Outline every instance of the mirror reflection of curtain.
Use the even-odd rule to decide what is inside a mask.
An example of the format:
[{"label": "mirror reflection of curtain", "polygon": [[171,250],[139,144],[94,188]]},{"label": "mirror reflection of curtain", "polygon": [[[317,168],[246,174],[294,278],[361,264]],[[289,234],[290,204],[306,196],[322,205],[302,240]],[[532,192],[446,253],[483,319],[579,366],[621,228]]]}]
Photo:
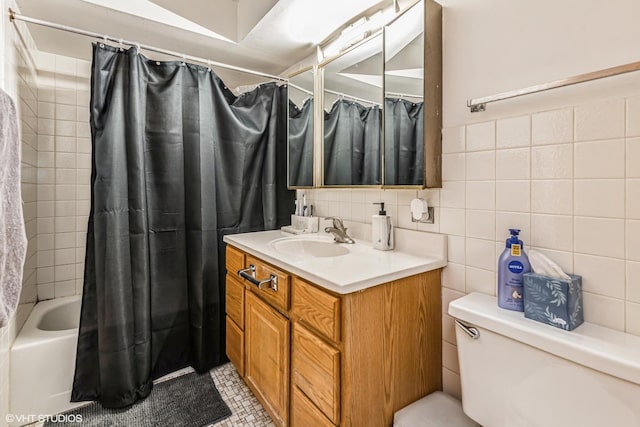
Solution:
[{"label": "mirror reflection of curtain", "polygon": [[415,103],[407,100],[395,98],[385,98],[385,137],[384,141],[385,165],[385,185],[422,185],[424,180],[424,133],[423,102]]},{"label": "mirror reflection of curtain", "polygon": [[287,89],[270,82],[236,98],[216,74],[204,67],[178,62],[156,63],[139,54],[135,48],[124,51],[108,46],[93,44],[91,114],[92,146],[91,209],[89,218],[82,303],[72,401],[98,400],[106,407],[124,407],[150,394],[153,379],[190,365],[200,373],[227,361],[225,354],[225,246],[221,238],[226,234],[271,229],[287,224],[295,192],[286,190]]},{"label": "mirror reflection of curtain", "polygon": [[381,123],[382,111],[379,106],[366,107],[356,102],[340,99],[333,104],[330,112],[325,111],[324,124],[324,185],[381,185]]},{"label": "mirror reflection of curtain", "polygon": [[313,98],[309,98],[304,101],[302,108],[300,108],[293,102],[289,100],[289,186],[313,186],[313,174],[314,136],[313,123],[314,103]]}]

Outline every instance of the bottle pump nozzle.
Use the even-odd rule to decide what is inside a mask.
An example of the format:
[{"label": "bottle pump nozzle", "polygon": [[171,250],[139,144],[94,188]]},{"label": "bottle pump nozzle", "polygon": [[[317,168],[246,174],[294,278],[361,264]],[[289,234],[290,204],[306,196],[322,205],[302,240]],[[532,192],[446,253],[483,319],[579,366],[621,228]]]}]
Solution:
[{"label": "bottle pump nozzle", "polygon": [[506,240],[506,246],[510,248],[512,244],[518,244],[523,245],[523,243],[519,238],[520,229],[509,229],[510,233],[511,233],[511,237]]},{"label": "bottle pump nozzle", "polygon": [[386,212],[384,208],[385,203],[383,202],[375,202],[372,204],[376,205],[380,205],[380,210],[378,214],[381,215],[386,215]]}]

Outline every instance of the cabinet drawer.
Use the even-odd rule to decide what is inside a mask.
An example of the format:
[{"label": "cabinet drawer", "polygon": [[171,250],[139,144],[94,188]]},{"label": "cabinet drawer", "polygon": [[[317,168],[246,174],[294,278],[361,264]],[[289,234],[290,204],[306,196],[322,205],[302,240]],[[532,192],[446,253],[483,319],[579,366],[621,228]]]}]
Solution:
[{"label": "cabinet drawer", "polygon": [[294,276],[293,281],[292,309],[295,317],[301,319],[305,323],[323,334],[332,341],[339,342],[340,338],[340,299]]},{"label": "cabinet drawer", "polygon": [[320,410],[328,419],[337,424],[339,420],[340,408],[340,352],[326,343],[296,321],[293,328],[292,353],[292,381]]},{"label": "cabinet drawer", "polygon": [[307,427],[311,426],[318,427],[335,427],[318,409],[297,387],[293,387],[292,399],[291,422],[291,427]]},{"label": "cabinet drawer", "polygon": [[226,269],[229,274],[237,275],[238,271],[244,268],[245,260],[245,254],[241,251],[232,246],[228,245],[226,247]]},{"label": "cabinet drawer", "polygon": [[244,335],[242,330],[227,316],[226,319],[226,354],[237,370],[240,376],[244,376]]},{"label": "cabinet drawer", "polygon": [[[253,284],[251,284],[251,289],[278,309],[286,312],[289,308],[289,274],[252,256],[246,255],[245,268],[255,267],[253,275],[256,280],[262,280],[270,278],[273,274],[277,279],[277,290],[272,289],[268,283],[259,288]],[[251,283],[245,279],[245,283]]]},{"label": "cabinet drawer", "polygon": [[226,314],[238,325],[240,329],[244,329],[244,287],[240,280],[232,274],[228,273],[226,276],[226,287],[225,296]]}]

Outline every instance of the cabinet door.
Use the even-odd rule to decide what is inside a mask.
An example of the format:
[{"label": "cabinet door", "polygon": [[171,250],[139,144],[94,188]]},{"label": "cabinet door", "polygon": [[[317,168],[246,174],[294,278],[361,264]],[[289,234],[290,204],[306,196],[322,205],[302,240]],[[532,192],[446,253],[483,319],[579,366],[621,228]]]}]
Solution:
[{"label": "cabinet door", "polygon": [[244,376],[244,335],[242,331],[229,316],[226,316],[226,353],[230,360],[236,368],[240,376]]},{"label": "cabinet door", "polygon": [[290,341],[289,320],[261,300],[251,292],[246,292],[245,333],[245,342],[246,362],[245,367],[246,381],[270,414],[276,425],[284,426],[288,424],[289,400],[289,351]]}]

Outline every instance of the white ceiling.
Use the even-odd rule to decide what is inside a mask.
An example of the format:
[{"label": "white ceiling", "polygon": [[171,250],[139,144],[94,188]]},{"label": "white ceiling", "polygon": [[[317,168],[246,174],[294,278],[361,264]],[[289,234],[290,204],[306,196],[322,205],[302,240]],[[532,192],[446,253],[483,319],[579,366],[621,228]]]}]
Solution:
[{"label": "white ceiling", "polygon": [[[194,0],[187,1],[157,0],[17,0],[20,14],[119,38],[260,71],[271,74],[279,74],[293,65],[315,53],[315,46],[335,34],[337,30],[364,14],[369,14],[392,4],[392,0]],[[91,47],[89,38],[57,30],[29,24],[30,30],[39,50],[84,59],[90,59]],[[256,82],[256,77],[227,73],[226,77],[234,80],[229,85],[250,84]],[[216,70],[224,80],[225,71]],[[151,57],[157,58],[157,54],[147,53]]]}]

